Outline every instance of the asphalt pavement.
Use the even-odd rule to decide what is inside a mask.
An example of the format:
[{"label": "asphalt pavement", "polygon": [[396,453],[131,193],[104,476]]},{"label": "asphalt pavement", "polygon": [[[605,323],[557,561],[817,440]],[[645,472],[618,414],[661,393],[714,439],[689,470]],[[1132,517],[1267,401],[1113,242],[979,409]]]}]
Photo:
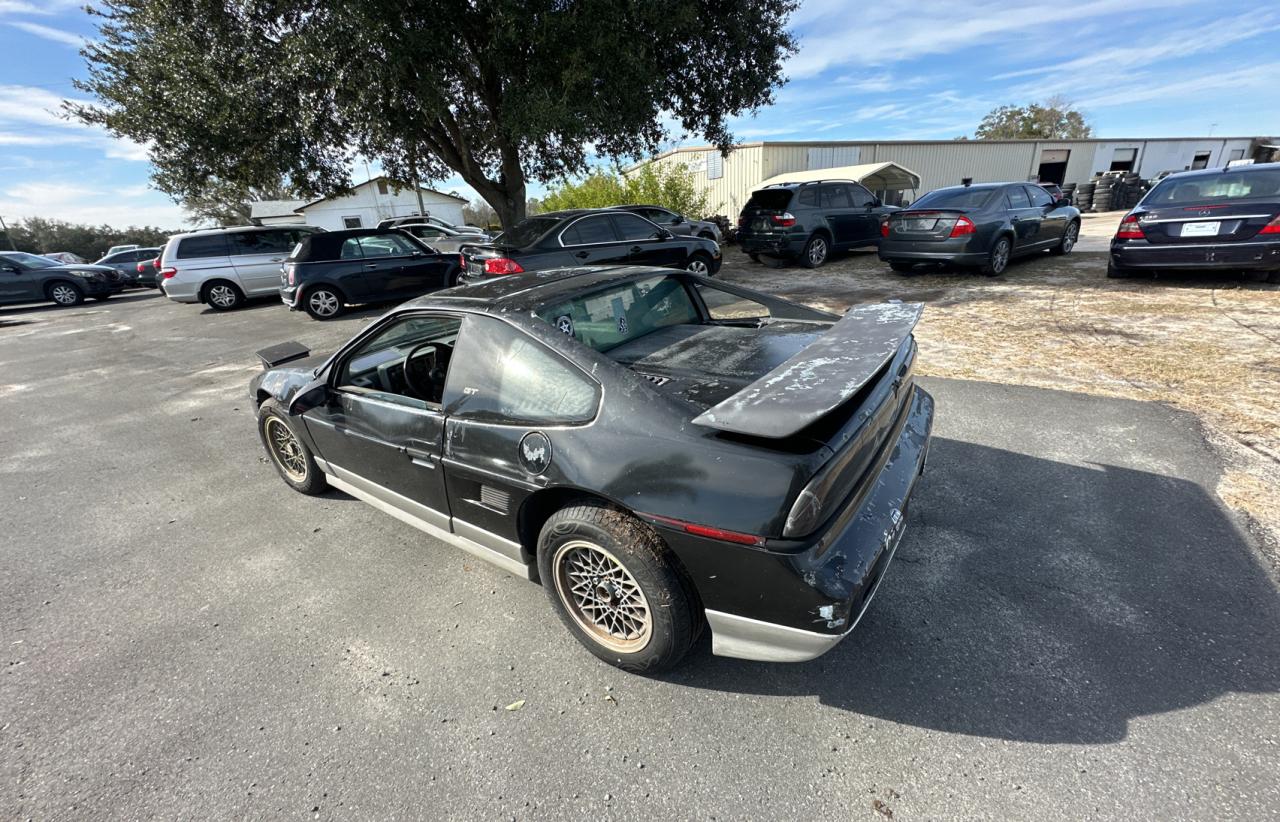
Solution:
[{"label": "asphalt pavement", "polygon": [[492,568],[338,492],[312,499],[290,491],[263,458],[246,389],[258,347],[291,339],[330,350],[380,309],[320,324],[268,300],[228,315],[134,291],[101,305],[0,308],[0,819],[182,818],[573,819],[811,819],[1276,818],[1280,802],[1280,596],[1254,545],[1213,494],[1221,469],[1192,417],[1160,405],[974,382],[924,379],[939,403],[934,443],[899,554],[862,625],[828,656],[797,666],[712,658],[707,642],[664,679],[634,678],[598,662],[565,633],[540,588]]}]

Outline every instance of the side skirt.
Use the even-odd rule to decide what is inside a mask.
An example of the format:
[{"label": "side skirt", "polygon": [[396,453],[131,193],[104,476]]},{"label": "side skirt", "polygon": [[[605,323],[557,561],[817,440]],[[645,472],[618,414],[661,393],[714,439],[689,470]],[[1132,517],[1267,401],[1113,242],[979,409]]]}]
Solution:
[{"label": "side skirt", "polygon": [[[406,507],[424,508],[417,503],[319,458],[315,460],[332,486],[440,540],[451,544],[522,579],[535,580],[535,572],[531,563],[515,558],[461,534],[452,532],[435,523],[409,512]],[[454,518],[450,524],[455,528],[461,527],[490,543],[501,542],[504,549],[522,553],[519,546]],[[445,522],[451,522],[444,515],[429,509],[425,509]],[[390,500],[403,500],[404,506],[398,505]]]}]

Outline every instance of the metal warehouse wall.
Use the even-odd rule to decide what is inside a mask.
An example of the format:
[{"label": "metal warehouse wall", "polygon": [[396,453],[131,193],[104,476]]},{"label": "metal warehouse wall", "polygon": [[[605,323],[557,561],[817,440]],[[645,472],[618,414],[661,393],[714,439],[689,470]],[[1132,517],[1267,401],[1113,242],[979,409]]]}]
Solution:
[{"label": "metal warehouse wall", "polygon": [[[1108,170],[1118,151],[1137,150],[1138,172],[1147,178],[1165,170],[1181,170],[1191,165],[1197,152],[1210,152],[1209,167],[1222,166],[1237,153],[1247,158],[1257,138],[1216,138],[1210,137],[1124,140],[1026,141],[949,141],[855,142],[849,141],[749,143],[737,147],[721,161],[716,151],[705,146],[675,150],[650,161],[667,168],[684,162],[708,198],[708,214],[737,215],[756,187],[766,178],[789,172],[886,161],[896,162],[918,173],[923,181],[917,195],[940,187],[957,184],[966,176],[978,182],[1027,179],[1038,172],[1045,151],[1069,150],[1064,182],[1085,182],[1098,172]],[[633,174],[643,163],[626,171]]]}]

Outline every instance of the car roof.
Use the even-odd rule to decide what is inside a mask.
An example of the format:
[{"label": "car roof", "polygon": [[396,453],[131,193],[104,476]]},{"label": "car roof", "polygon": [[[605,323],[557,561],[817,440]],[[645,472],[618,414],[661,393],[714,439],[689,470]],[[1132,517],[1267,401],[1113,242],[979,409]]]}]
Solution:
[{"label": "car roof", "polygon": [[221,233],[225,234],[238,233],[271,231],[276,230],[301,230],[313,233],[319,233],[324,231],[318,227],[301,224],[284,224],[271,226],[228,226],[198,229],[187,232],[172,234],[170,239],[181,239],[189,237]]},{"label": "car roof", "polygon": [[1164,179],[1169,179],[1175,176],[1184,179],[1210,177],[1228,173],[1234,174],[1241,173],[1246,174],[1269,170],[1274,171],[1280,168],[1280,163],[1260,163],[1262,164],[1240,165],[1231,168],[1223,167],[1185,171],[1170,172]]}]

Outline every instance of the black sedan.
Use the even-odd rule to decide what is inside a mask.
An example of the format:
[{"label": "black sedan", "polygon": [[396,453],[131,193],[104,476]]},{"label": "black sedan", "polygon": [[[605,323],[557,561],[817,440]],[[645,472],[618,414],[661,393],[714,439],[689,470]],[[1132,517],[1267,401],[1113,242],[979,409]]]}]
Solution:
[{"label": "black sedan", "polygon": [[351,230],[313,233],[305,236],[282,265],[281,299],[292,309],[304,309],[313,319],[326,320],[339,316],[349,304],[404,299],[458,284],[459,258],[456,253],[441,254],[401,229],[355,229]]},{"label": "black sedan", "polygon": [[489,245],[463,246],[464,279],[481,280],[488,277],[577,265],[645,265],[678,268],[709,276],[717,272],[721,264],[721,250],[715,241],[699,237],[679,236],[633,213],[606,209],[587,209],[545,213],[527,219],[501,234]]},{"label": "black sedan", "polygon": [[1002,274],[1013,257],[1048,251],[1057,254],[1069,253],[1079,237],[1080,212],[1065,199],[1055,199],[1042,187],[1028,183],[986,183],[943,188],[929,193],[904,210],[892,214],[883,226],[878,255],[896,271],[906,273],[919,263],[944,263],[977,267],[990,276]]},{"label": "black sedan", "polygon": [[22,252],[0,251],[0,304],[40,301],[51,301],[60,306],[79,305],[87,297],[103,301],[124,289],[125,283],[119,272],[112,268],[89,264],[64,264],[42,256]]},{"label": "black sedan", "polygon": [[1280,163],[1176,173],[1162,179],[1123,220],[1111,243],[1108,276],[1113,278],[1172,271],[1250,270],[1269,272],[1268,282],[1280,282]]},{"label": "black sedan", "polygon": [[924,466],[933,415],[933,399],[914,383],[914,328],[922,307],[898,303],[858,306],[839,317],[692,274],[651,267],[564,269],[494,279],[406,302],[363,330],[331,357],[315,358],[295,342],[260,351],[266,370],[251,380],[260,434],[271,461],[288,486],[310,495],[334,486],[428,533],[523,578],[540,579],[566,627],[599,658],[633,672],[655,672],[677,663],[706,625],[717,655],[772,661],[809,660],[831,649],[855,627],[877,589],[904,530],[909,497]]}]

